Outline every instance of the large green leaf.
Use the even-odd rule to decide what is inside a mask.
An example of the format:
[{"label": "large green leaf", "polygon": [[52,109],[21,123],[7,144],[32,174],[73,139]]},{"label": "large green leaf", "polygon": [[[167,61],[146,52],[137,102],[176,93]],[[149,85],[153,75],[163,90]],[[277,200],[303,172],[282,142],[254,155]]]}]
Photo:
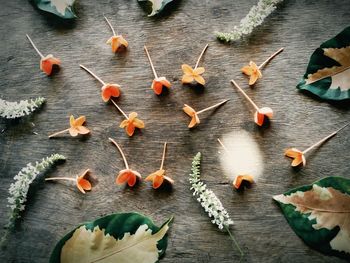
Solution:
[{"label": "large green leaf", "polygon": [[306,243],[315,249],[327,254],[331,254],[350,259],[350,180],[342,177],[327,177],[316,182],[310,185],[305,185],[289,191],[284,194],[278,195],[273,197],[279,204],[289,224],[299,237]]},{"label": "large green leaf", "polygon": [[166,221],[161,227],[157,227],[149,218],[137,213],[116,213],[100,218],[92,222],[85,223],[79,226],[65,236],[58,242],[51,255],[50,259],[50,263],[69,262],[79,263],[94,262],[137,262],[150,263],[157,262],[159,257],[164,254],[167,246],[167,231],[172,218]]},{"label": "large green leaf", "polygon": [[138,0],[138,1],[148,13],[148,16],[153,16],[161,12],[168,3],[175,1],[176,0]]},{"label": "large green leaf", "polygon": [[339,100],[350,99],[350,26],[343,30],[343,31],[333,38],[325,42],[318,48],[314,52],[311,57],[305,74],[303,78],[297,86],[298,89],[307,90],[323,99],[332,100]]},{"label": "large green leaf", "polygon": [[74,12],[73,5],[75,1],[76,0],[32,0],[33,3],[40,9],[44,11],[52,13],[62,18],[69,19],[75,18],[77,16]]}]

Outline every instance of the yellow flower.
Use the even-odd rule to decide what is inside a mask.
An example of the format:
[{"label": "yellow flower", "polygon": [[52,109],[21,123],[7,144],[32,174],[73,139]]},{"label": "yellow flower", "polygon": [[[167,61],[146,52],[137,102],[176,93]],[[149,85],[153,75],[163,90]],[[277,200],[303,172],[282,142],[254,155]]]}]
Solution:
[{"label": "yellow flower", "polygon": [[183,63],[182,68],[184,74],[182,78],[182,83],[185,84],[191,83],[194,81],[195,81],[202,85],[205,85],[205,79],[201,76],[205,71],[204,67],[198,67],[194,69],[190,66],[186,64],[184,64]]}]

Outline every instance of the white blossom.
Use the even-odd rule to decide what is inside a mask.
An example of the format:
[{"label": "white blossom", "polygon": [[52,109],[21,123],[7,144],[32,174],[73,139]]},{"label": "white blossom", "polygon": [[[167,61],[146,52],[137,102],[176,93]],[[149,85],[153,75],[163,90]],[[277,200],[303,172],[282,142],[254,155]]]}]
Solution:
[{"label": "white blossom", "polygon": [[22,100],[18,102],[11,102],[1,99],[0,100],[0,117],[11,119],[22,117],[31,113],[42,105],[45,101],[45,99],[41,97],[39,97],[33,100]]},{"label": "white blossom", "polygon": [[234,26],[233,31],[225,33],[221,32],[216,32],[217,38],[222,41],[229,42],[239,40],[243,35],[247,35],[251,33],[254,28],[262,24],[266,17],[270,15],[276,8],[277,4],[284,0],[259,0],[259,2],[251,8],[249,12],[240,22],[240,26]]},{"label": "white blossom", "polygon": [[207,189],[207,186],[200,179],[200,169],[201,153],[197,153],[193,159],[190,177],[189,178],[191,185],[191,190],[193,190],[193,195],[197,197],[197,201],[201,203],[201,205],[208,214],[210,218],[212,218],[211,222],[217,225],[219,229],[227,228],[228,226],[234,224],[230,217],[228,213],[218,198],[211,190]]}]

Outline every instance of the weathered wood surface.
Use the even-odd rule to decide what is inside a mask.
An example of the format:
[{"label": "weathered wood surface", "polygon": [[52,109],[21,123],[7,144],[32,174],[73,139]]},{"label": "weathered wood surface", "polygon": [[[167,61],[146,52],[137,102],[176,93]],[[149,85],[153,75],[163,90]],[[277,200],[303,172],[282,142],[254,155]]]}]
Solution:
[{"label": "weathered wood surface", "polygon": [[[7,250],[0,252],[0,262],[47,262],[55,243],[68,231],[81,222],[114,212],[136,211],[152,217],[158,225],[172,215],[176,217],[170,233],[168,250],[162,262],[232,262],[238,260],[238,252],[232,248],[228,235],[219,231],[210,221],[191,193],[188,178],[191,160],[197,150],[203,153],[202,176],[210,188],[219,196],[235,222],[233,232],[246,254],[243,262],[344,262],[336,257],[329,257],[309,248],[295,235],[271,197],[292,188],[331,175],[349,177],[349,130],[339,134],[309,157],[307,166],[298,172],[290,168],[290,160],[283,157],[283,149],[290,146],[307,147],[310,142],[327,134],[349,119],[349,105],[332,105],[299,93],[295,87],[304,72],[310,55],[319,44],[338,33],[350,23],[350,5],[348,0],[310,1],[287,1],[249,37],[234,45],[220,44],[213,36],[214,30],[224,30],[235,26],[256,1],[215,1],[203,0],[181,1],[170,14],[159,18],[148,18],[135,1],[84,0],[77,3],[78,19],[72,23],[63,23],[33,8],[26,0],[2,1],[0,12],[1,47],[0,51],[1,97],[13,101],[41,95],[47,98],[47,103],[40,112],[16,122],[1,122],[0,147],[0,225],[5,225],[7,220],[7,190],[15,175],[26,164],[40,159],[54,152],[64,154],[69,160],[52,171],[51,176],[74,176],[89,167],[99,179],[99,183],[90,194],[82,195],[72,186],[50,183],[42,184],[27,204],[27,209],[14,234],[10,236]],[[264,154],[265,168],[262,180],[244,193],[234,192],[220,170],[217,137],[236,129],[248,130],[258,142]],[[121,144],[131,165],[145,176],[159,166],[164,140],[169,142],[165,166],[169,175],[176,181],[173,191],[154,191],[149,184],[143,183],[133,189],[115,186],[114,179],[117,171],[123,167],[123,162],[116,148],[107,140],[111,136]],[[285,51],[271,62],[263,72],[264,76],[248,93],[258,104],[273,107],[276,116],[268,129],[260,129],[253,123],[249,105],[228,81],[233,77],[245,88],[247,80],[238,70],[252,58],[258,63],[281,47],[285,47]],[[123,94],[118,103],[126,112],[137,111],[146,124],[146,129],[129,139],[118,126],[122,118],[113,105],[104,105],[99,94],[100,84],[80,68],[79,63],[86,65],[106,81],[121,83]],[[194,64],[205,43],[211,44],[201,64],[206,68],[207,85],[202,92],[180,84],[182,63]],[[67,127],[69,114],[86,115],[92,134],[86,140],[67,136],[49,140],[47,134]],[[200,126],[190,131],[186,128],[189,118],[182,113],[182,103],[189,103],[199,110],[224,98],[229,98],[230,102],[214,112],[203,116]],[[49,78],[39,71],[39,58],[25,38],[27,32],[44,54],[52,53],[63,60],[61,71]],[[165,76],[174,83],[168,95],[156,97],[150,87],[153,76],[143,49],[145,43],[148,47],[159,75]],[[118,31],[124,34],[131,45],[126,53],[114,56],[105,41],[112,35],[101,14],[106,14]]]}]

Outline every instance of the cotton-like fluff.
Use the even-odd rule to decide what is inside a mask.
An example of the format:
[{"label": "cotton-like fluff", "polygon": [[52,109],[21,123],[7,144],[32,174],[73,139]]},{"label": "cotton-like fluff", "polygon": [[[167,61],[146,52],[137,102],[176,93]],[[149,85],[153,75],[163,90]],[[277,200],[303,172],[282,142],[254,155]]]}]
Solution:
[{"label": "cotton-like fluff", "polygon": [[263,171],[263,158],[259,148],[256,142],[248,132],[241,130],[232,132],[223,136],[222,141],[223,147],[220,151],[220,160],[222,168],[225,174],[229,180],[233,182],[233,186],[237,189],[241,187],[241,183],[244,181],[248,181],[250,183],[257,182]]}]

